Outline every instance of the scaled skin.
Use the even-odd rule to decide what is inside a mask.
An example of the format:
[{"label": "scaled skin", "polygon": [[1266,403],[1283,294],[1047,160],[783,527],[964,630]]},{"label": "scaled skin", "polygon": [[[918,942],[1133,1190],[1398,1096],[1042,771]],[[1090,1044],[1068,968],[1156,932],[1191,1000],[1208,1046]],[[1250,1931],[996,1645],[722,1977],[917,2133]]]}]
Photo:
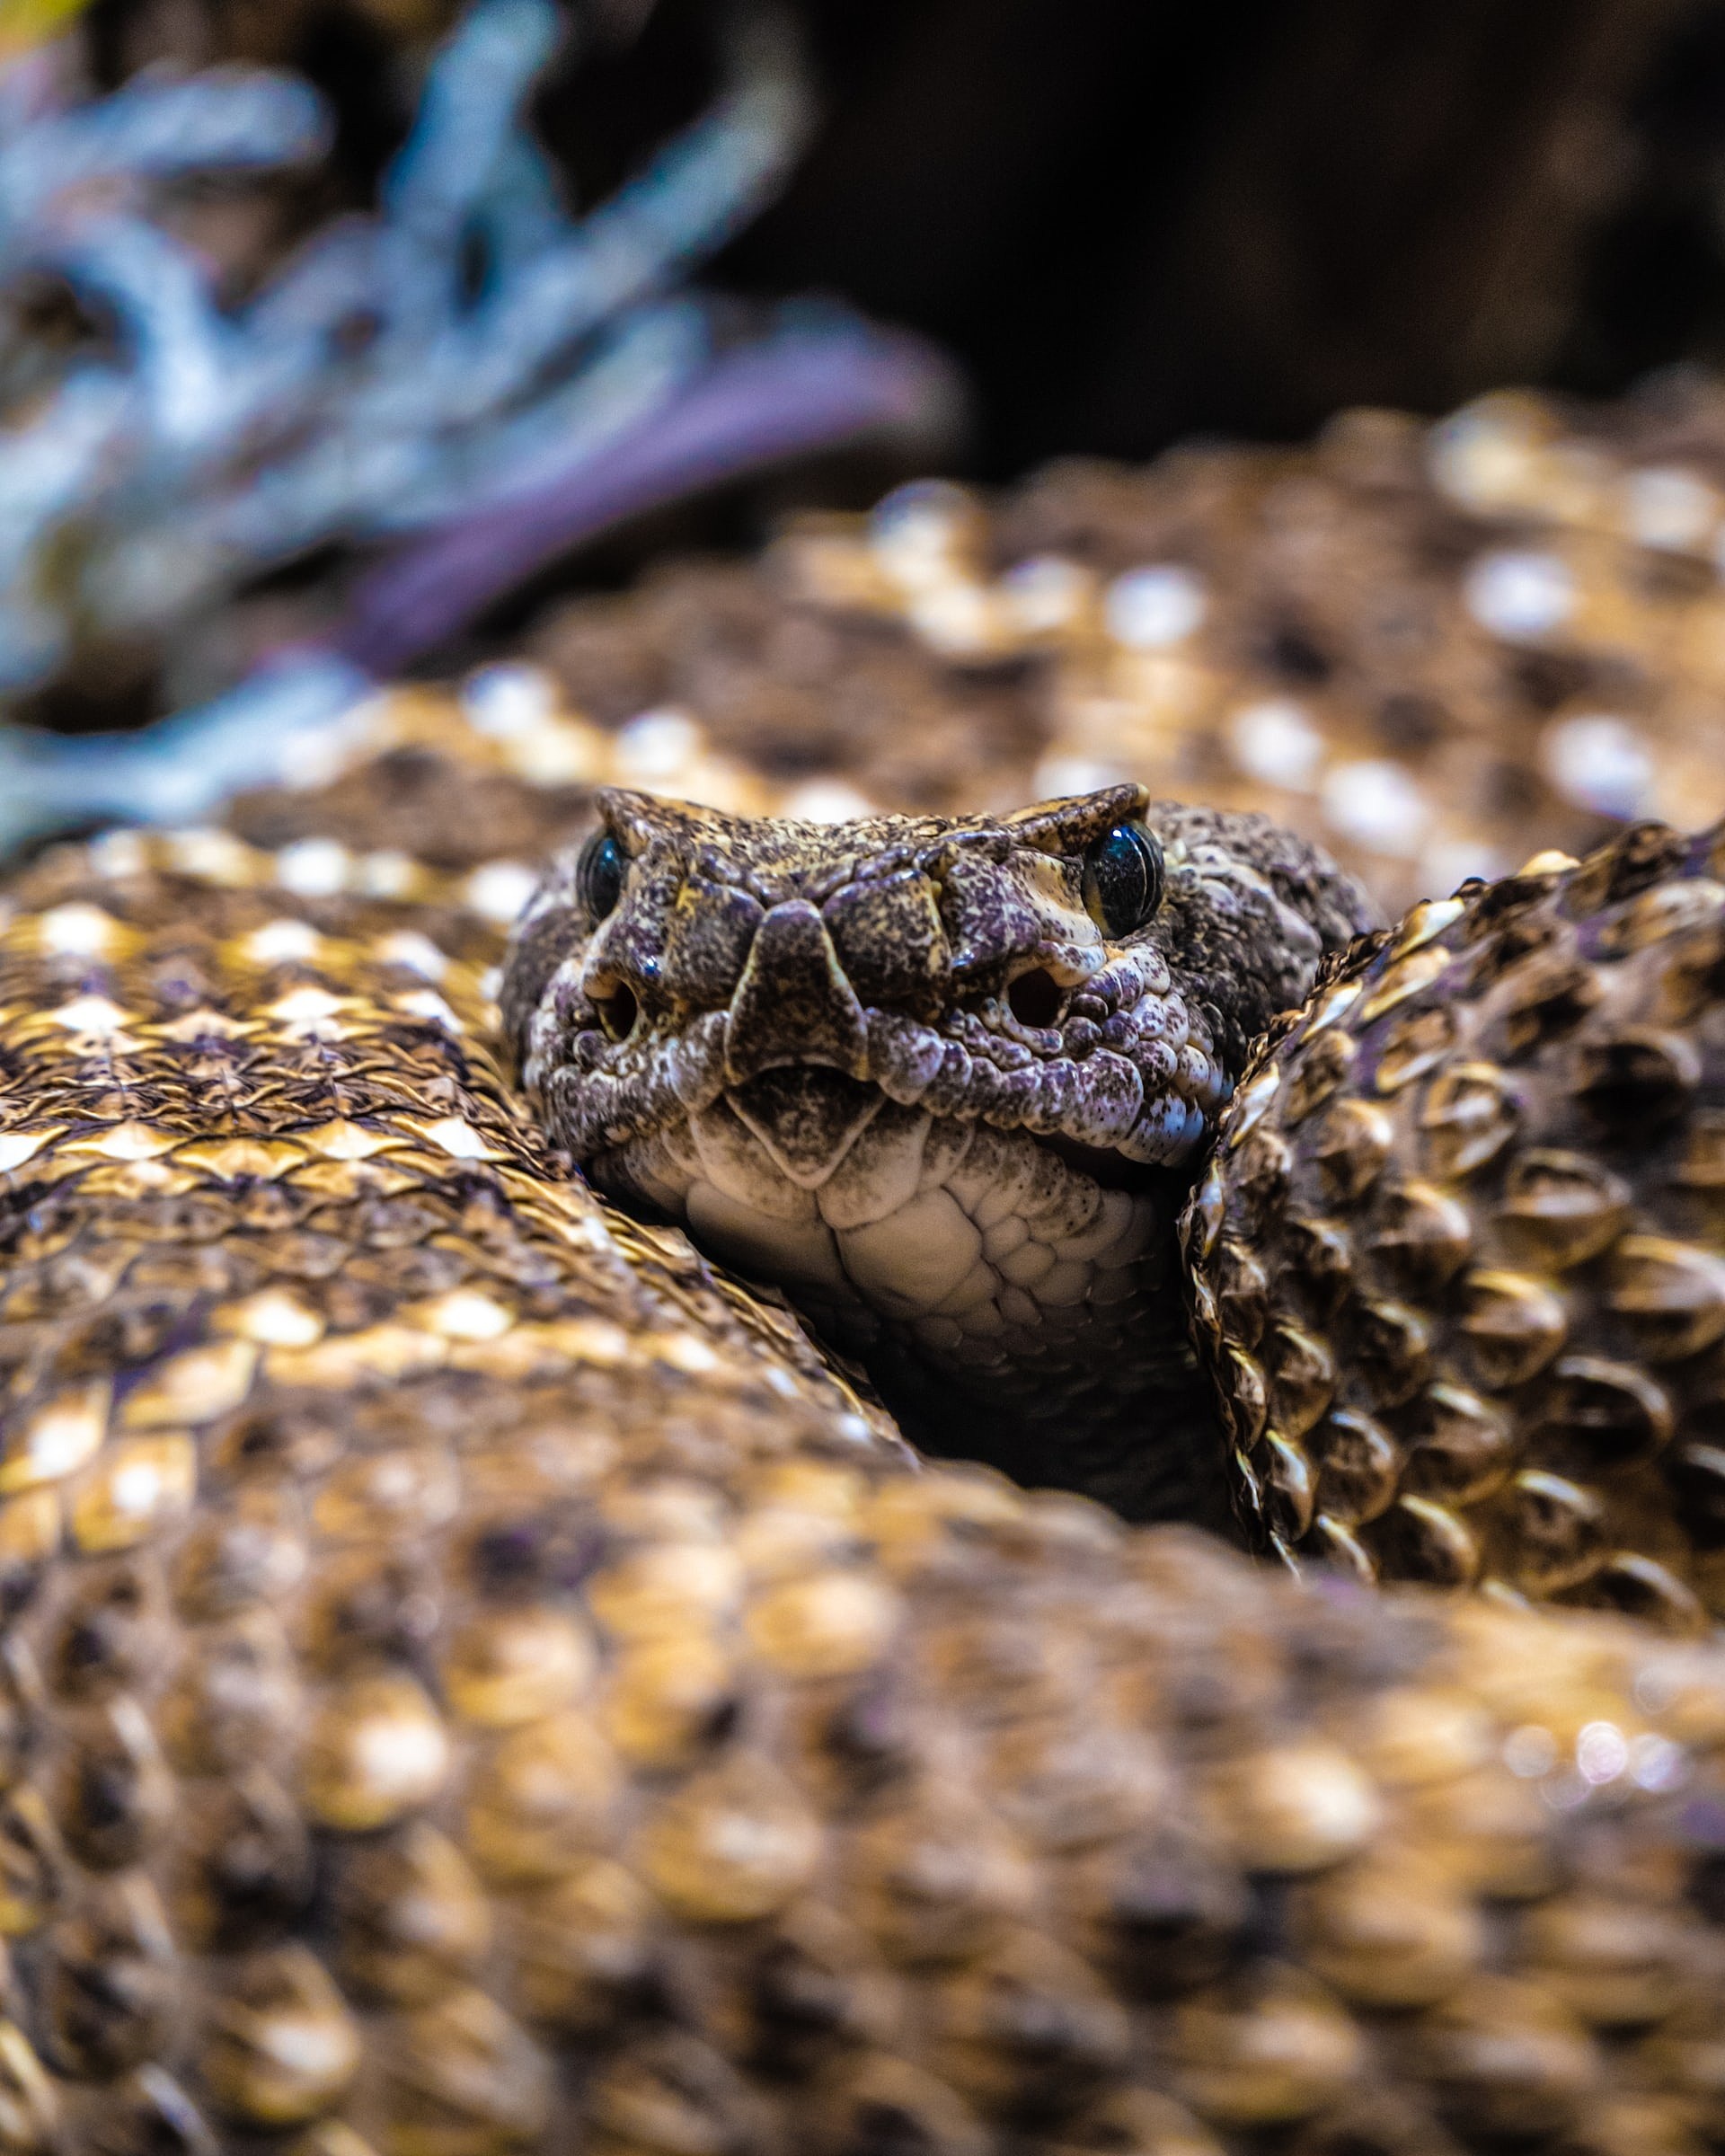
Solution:
[{"label": "scaled skin", "polygon": [[[785,1286],[822,1335],[861,1359],[912,1436],[931,1450],[984,1457],[1031,1483],[1084,1489],[1132,1517],[1216,1516],[1219,1449],[1186,1339],[1173,1224],[1254,1036],[1310,987],[1322,959],[1370,923],[1368,902],[1326,858],[1260,818],[1151,803],[1142,789],[1122,786],[995,819],[876,818],[837,826],[745,820],[626,792],[602,794],[599,811],[627,861],[621,898],[603,920],[584,901],[577,853],[556,863],[517,931],[503,1000],[523,1078],[555,1135],[606,1195],[682,1222],[715,1256]],[[1161,906],[1137,932],[1111,941],[1084,908],[1084,851],[1119,824],[1141,817],[1161,844],[1166,874]]]},{"label": "scaled skin", "polygon": [[[411,899],[375,892],[376,855],[335,853],[343,888],[306,894],[304,855],[199,833],[133,834],[49,853],[6,888],[0,953],[5,1412],[1,1423],[0,2146],[23,2156],[827,2156],[914,2150],[933,2156],[1685,2156],[1724,2144],[1725,1935],[1719,1916],[1725,1668],[1719,1648],[1590,1616],[1298,1583],[1181,1529],[1126,1530],[1095,1507],[909,1460],[779,1317],[562,1177],[494,1061],[483,980],[500,945],[455,875],[419,862]],[[1720,1007],[1713,971],[1679,1024],[1692,1040]],[[1225,1196],[1254,1152],[1225,1156]]]}]

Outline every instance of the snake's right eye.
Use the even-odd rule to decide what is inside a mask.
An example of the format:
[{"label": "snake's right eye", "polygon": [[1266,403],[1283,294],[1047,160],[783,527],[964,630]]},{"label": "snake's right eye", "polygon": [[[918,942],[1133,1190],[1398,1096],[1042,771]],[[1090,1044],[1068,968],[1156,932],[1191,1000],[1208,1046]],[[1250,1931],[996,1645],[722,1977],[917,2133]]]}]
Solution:
[{"label": "snake's right eye", "polygon": [[577,870],[577,888],[582,905],[595,921],[603,920],[614,911],[621,897],[626,860],[614,835],[603,830],[591,835],[581,850]]},{"label": "snake's right eye", "polygon": [[1164,879],[1163,859],[1159,843],[1142,823],[1135,819],[1115,826],[1086,850],[1083,868],[1083,894],[1087,911],[1106,936],[1120,938],[1137,932],[1154,915],[1162,901]]}]

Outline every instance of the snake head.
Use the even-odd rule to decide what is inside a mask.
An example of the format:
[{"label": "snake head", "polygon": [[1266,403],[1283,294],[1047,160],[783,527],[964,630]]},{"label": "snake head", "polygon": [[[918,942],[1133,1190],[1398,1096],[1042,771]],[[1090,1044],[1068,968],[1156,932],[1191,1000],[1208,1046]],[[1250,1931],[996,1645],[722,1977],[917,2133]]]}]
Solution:
[{"label": "snake head", "polygon": [[1316,851],[1260,818],[1152,803],[1143,788],[1119,785],[997,817],[875,817],[832,826],[740,818],[626,791],[601,793],[598,828],[553,868],[519,923],[506,975],[504,1011],[526,1084],[553,1133],[601,1188],[679,1221],[715,1251],[788,1286],[821,1327],[867,1356],[884,1339],[982,1382],[1054,1359],[1064,1369],[1172,1289],[1167,1230],[1255,1035],[1309,987],[1322,957],[1368,923],[1359,891]]},{"label": "snake head", "polygon": [[[1320,853],[1261,818],[1159,804],[1126,784],[993,818],[879,817],[833,826],[744,818],[619,790],[599,795],[599,828],[552,868],[518,928],[505,981],[504,1013],[528,1086],[583,1165],[726,1093],[763,1092],[753,1123],[774,1124],[765,1099],[790,1099],[788,1085],[758,1086],[772,1072],[819,1071],[933,1112],[1109,1149],[1146,1165],[1190,1162],[1199,1152],[1254,1035],[1308,988],[1321,958],[1370,922],[1364,898]],[[770,1150],[816,1144],[808,1116],[762,1135]]]}]

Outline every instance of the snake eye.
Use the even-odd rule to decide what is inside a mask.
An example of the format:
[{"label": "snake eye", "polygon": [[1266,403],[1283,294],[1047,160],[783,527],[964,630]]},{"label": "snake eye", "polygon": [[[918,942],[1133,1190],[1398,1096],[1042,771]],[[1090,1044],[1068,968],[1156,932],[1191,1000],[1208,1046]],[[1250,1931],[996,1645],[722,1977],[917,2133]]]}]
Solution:
[{"label": "snake eye", "polygon": [[626,859],[615,836],[604,830],[592,835],[582,848],[577,868],[577,887],[580,900],[596,923],[613,913],[621,897]]},{"label": "snake eye", "polygon": [[1163,864],[1160,844],[1143,825],[1134,822],[1116,825],[1087,849],[1084,858],[1082,888],[1086,910],[1105,934],[1118,939],[1137,931],[1153,917],[1161,902],[1163,887]]}]

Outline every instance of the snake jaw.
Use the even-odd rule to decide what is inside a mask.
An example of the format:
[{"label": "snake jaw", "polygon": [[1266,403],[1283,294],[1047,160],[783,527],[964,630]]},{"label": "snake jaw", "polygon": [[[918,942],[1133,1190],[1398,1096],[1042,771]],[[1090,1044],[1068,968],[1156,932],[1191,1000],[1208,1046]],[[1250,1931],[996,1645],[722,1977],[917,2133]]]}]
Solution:
[{"label": "snake jaw", "polygon": [[[819,1329],[868,1360],[901,1413],[925,1378],[1010,1421],[1057,1421],[1084,1398],[1102,1420],[1119,1417],[1156,1369],[1183,1355],[1172,1223],[1253,1035],[1309,985],[1322,955],[1363,923],[1363,902],[1322,857],[1257,820],[1158,806],[1125,786],[1000,819],[873,818],[836,827],[743,820],[630,794],[601,796],[601,813],[627,861],[620,897],[605,920],[591,918],[573,861],[554,866],[518,931],[503,1000],[525,1079],[558,1140],[610,1196],[668,1215],[720,1257],[786,1286]],[[1110,938],[1091,916],[1081,888],[1085,850],[1122,818],[1147,814],[1162,845],[1162,906],[1137,933]]]}]

